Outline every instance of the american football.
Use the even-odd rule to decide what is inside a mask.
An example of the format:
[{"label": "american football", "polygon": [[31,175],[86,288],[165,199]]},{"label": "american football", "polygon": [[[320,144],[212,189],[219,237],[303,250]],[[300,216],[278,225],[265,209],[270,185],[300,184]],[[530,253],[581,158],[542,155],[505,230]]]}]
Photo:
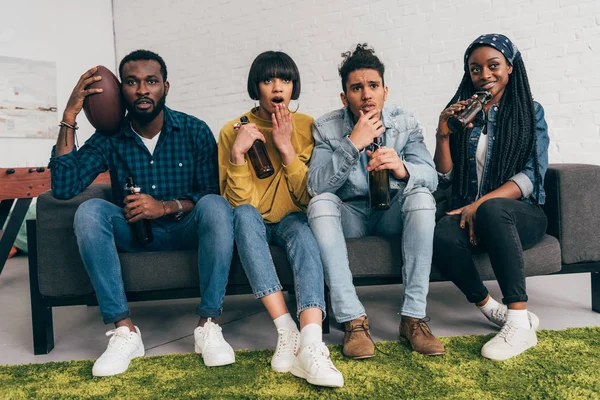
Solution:
[{"label": "american football", "polygon": [[120,84],[116,76],[108,69],[100,64],[94,76],[101,75],[102,79],[89,85],[88,88],[102,88],[103,92],[87,96],[84,101],[83,107],[85,115],[94,128],[103,133],[108,134],[112,134],[117,131],[125,113],[125,107],[121,95],[120,88]]}]

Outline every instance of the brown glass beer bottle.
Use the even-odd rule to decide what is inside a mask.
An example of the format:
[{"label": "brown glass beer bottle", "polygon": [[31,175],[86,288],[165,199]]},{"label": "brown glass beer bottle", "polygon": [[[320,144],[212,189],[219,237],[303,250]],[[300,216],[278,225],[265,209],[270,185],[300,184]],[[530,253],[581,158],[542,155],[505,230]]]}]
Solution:
[{"label": "brown glass beer bottle", "polygon": [[[274,169],[269,157],[264,143],[260,140],[256,140],[247,152],[248,156],[258,178],[263,179],[267,178],[274,174]],[[244,116],[240,118],[240,123],[244,125],[249,123],[248,117]]]},{"label": "brown glass beer bottle", "polygon": [[[369,172],[369,192],[370,204],[372,209],[386,210],[390,208],[389,172],[389,169],[376,171],[374,170]],[[374,152],[383,146],[383,141],[381,136],[375,138],[372,144],[372,151]]]},{"label": "brown glass beer bottle", "polygon": [[449,129],[454,132],[459,132],[465,129],[468,124],[472,122],[478,113],[482,110],[484,105],[490,101],[492,97],[489,92],[477,92],[474,96],[467,100],[467,104],[463,110],[459,114],[450,116],[447,122]]}]

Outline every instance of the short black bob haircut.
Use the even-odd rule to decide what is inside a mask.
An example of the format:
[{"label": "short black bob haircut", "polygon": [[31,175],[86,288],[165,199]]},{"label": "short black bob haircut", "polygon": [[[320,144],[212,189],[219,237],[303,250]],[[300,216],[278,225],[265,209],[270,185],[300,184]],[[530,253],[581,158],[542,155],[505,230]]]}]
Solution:
[{"label": "short black bob haircut", "polygon": [[168,81],[167,80],[167,68],[165,63],[161,56],[158,55],[158,54],[148,50],[139,49],[132,52],[125,56],[121,61],[119,67],[119,75],[122,81],[123,77],[122,75],[124,64],[131,61],[148,60],[153,60],[158,62],[160,66],[161,70],[161,74],[164,82]]},{"label": "short black bob haircut", "polygon": [[295,63],[290,56],[283,52],[277,51],[267,51],[258,55],[251,65],[248,78],[247,86],[248,94],[252,100],[259,100],[260,96],[259,83],[269,79],[276,78],[290,80],[293,84],[293,89],[291,99],[296,100],[299,98],[301,90],[301,83],[299,71]]},{"label": "short black bob haircut", "polygon": [[339,73],[342,80],[342,84],[343,92],[346,93],[346,84],[350,73],[356,70],[363,69],[372,69],[377,70],[382,80],[382,85],[385,85],[384,78],[385,66],[375,54],[374,48],[369,47],[367,43],[360,44],[360,42],[353,51],[342,53],[343,61],[339,68]]}]

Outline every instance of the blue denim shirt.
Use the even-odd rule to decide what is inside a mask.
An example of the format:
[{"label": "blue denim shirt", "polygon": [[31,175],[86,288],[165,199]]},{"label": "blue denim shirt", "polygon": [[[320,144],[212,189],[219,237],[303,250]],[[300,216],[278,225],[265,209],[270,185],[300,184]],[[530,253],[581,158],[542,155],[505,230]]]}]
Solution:
[{"label": "blue denim shirt", "polygon": [[[488,112],[487,121],[483,113],[477,117],[474,123],[474,127],[468,130],[469,137],[467,166],[468,166],[467,192],[464,199],[457,199],[460,207],[472,203],[478,198],[490,192],[490,185],[489,174],[494,145],[496,120],[498,112],[498,105],[493,105]],[[538,198],[535,199],[534,182],[536,182],[534,168],[534,153],[530,155],[523,170],[517,173],[508,180],[515,182],[520,189],[522,194],[521,201],[532,204],[536,199],[538,204],[543,205],[545,201],[544,179],[548,166],[548,151],[549,143],[548,128],[544,116],[544,109],[539,103],[534,102],[536,117],[536,127],[537,151],[539,170],[541,181],[537,183],[539,190]],[[484,169],[481,181],[481,188],[478,188],[476,165],[476,152],[481,132],[487,124],[488,146]],[[453,170],[445,174],[439,174],[439,188],[448,188],[452,182]]]},{"label": "blue denim shirt", "polygon": [[[308,190],[311,197],[326,192],[335,193],[340,199],[345,201],[366,198],[369,192],[366,166],[369,161],[365,149],[359,152],[349,138],[355,124],[351,113],[346,107],[326,114],[315,120],[312,130],[315,143],[308,174]],[[433,192],[437,186],[437,175],[432,158],[423,141],[422,127],[413,115],[398,107],[384,107],[382,111],[382,120],[385,130],[383,137],[385,146],[394,148],[404,163],[410,175],[407,183],[399,181],[390,174],[390,189],[401,189],[405,195],[416,187],[423,187]]]}]

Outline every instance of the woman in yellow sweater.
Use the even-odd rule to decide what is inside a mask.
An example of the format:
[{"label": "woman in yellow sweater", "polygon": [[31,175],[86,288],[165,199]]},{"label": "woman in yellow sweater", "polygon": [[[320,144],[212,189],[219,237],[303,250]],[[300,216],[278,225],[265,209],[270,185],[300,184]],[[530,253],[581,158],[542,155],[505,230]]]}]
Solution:
[{"label": "woman in yellow sweater", "polygon": [[[256,297],[261,299],[274,322],[278,332],[277,346],[270,365],[277,372],[290,372],[314,385],[343,387],[343,377],[330,360],[328,349],[322,341],[322,320],[325,312],[323,268],[317,243],[307,223],[305,212],[309,199],[306,185],[308,164],[314,145],[311,130],[313,118],[299,113],[290,113],[288,107],[290,100],[297,100],[300,94],[300,78],[298,68],[292,59],[283,52],[267,51],[257,56],[250,69],[247,88],[250,98],[258,101],[258,106],[241,116],[248,118],[249,123],[239,126],[239,118],[226,124],[221,130],[218,143],[220,187],[222,194],[234,208],[234,232],[240,259]],[[301,330],[296,325],[289,313],[282,294],[282,290],[270,252],[268,244],[273,244],[284,248],[293,271]],[[274,168],[274,174],[264,179],[258,178],[247,154],[255,140],[263,142]]]}]

